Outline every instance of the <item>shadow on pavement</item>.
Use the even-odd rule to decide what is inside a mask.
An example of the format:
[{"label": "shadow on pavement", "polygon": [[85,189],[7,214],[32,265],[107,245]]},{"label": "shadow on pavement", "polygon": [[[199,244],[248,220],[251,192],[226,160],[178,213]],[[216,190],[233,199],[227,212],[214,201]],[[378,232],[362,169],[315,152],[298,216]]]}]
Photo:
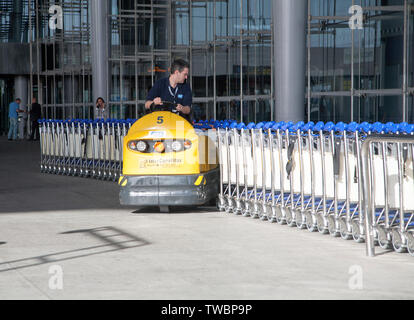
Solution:
[{"label": "shadow on pavement", "polygon": [[167,214],[165,215],[172,214],[184,214],[205,213],[216,212],[219,210],[215,207],[211,206],[207,207],[207,206],[203,207],[189,206],[184,206],[170,207],[169,212],[161,212],[159,207],[157,206],[149,206],[151,207],[146,207],[136,208],[136,210],[131,213],[138,214],[154,213],[157,214]]},{"label": "shadow on pavement", "polygon": [[[75,230],[60,233],[66,235],[81,233],[87,234],[105,243],[105,244],[60,252],[10,261],[0,263],[0,272],[3,272],[20,269],[27,268],[44,264],[54,263],[67,260],[76,259],[89,256],[111,252],[121,250],[135,248],[145,246],[151,244],[147,240],[128,233],[114,227],[98,227],[100,228]],[[115,241],[115,237],[121,238]]]},{"label": "shadow on pavement", "polygon": [[7,137],[0,137],[0,179],[1,183],[0,188],[0,213],[15,213],[86,209],[121,209],[119,202],[119,186],[114,181],[101,181],[96,179],[40,173],[40,146],[39,142],[18,141],[14,142],[7,141]]}]

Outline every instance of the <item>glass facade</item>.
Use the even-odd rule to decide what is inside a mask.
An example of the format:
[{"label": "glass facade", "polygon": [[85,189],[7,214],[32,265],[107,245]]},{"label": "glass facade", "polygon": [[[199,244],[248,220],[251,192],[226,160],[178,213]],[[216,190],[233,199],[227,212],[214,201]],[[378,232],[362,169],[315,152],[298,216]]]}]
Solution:
[{"label": "glass facade", "polygon": [[271,80],[271,2],[267,0],[193,1],[148,1],[136,0],[132,1],[112,0],[110,16],[111,35],[110,64],[110,104],[117,117],[138,117],[144,114],[144,105],[147,91],[157,79],[168,76],[170,63],[177,58],[182,58],[190,62],[190,74],[189,79],[193,93],[193,110],[195,119],[226,118],[248,121],[261,121],[271,117],[272,86]]},{"label": "glass facade", "polygon": [[[104,0],[109,2],[108,22],[109,26],[109,55],[108,104],[113,118],[135,118],[143,115],[146,95],[155,80],[168,76],[170,63],[177,58],[182,58],[190,62],[190,74],[189,79],[193,92],[193,110],[195,119],[226,118],[247,121],[260,121],[272,118],[272,59],[271,2],[267,0],[190,1],[142,0]],[[36,24],[32,23],[33,40],[31,44],[37,55],[33,55],[32,66],[33,91],[38,91],[46,109],[46,116],[52,118],[92,117],[91,73],[90,38],[90,4],[86,1],[55,1],[33,0]],[[49,9],[54,4],[63,6],[63,29],[51,30],[49,24],[50,14]]]},{"label": "glass facade", "polygon": [[[88,6],[88,1],[84,0],[70,1],[56,1],[32,0],[31,3],[34,7],[36,14],[31,24],[33,37],[31,44],[32,59],[31,70],[31,91],[34,96],[38,96],[43,108],[44,117],[57,119],[74,118],[89,118],[93,116],[90,51],[90,22]],[[62,9],[62,29],[58,24],[58,20],[53,18],[59,12],[51,9],[55,5],[59,5]]]},{"label": "glass facade", "polygon": [[[274,72],[274,47],[281,44],[274,43],[271,0],[221,0],[200,1],[196,0],[178,1],[156,0],[108,0],[109,43],[107,65],[108,71],[108,104],[113,118],[135,118],[143,115],[146,95],[155,80],[169,75],[169,66],[174,58],[183,58],[190,62],[190,82],[193,92],[194,119],[233,119],[246,122],[274,119]],[[413,77],[414,68],[411,56],[413,45],[413,0],[308,0],[307,56],[305,104],[305,120],[320,121],[395,121],[414,122],[413,99],[414,88]],[[45,118],[93,118],[90,1],[82,0],[73,1],[21,0],[17,1],[0,1],[0,5],[9,8],[1,14],[0,41],[29,40],[31,52],[30,91],[38,96],[44,107]],[[51,14],[48,9],[53,5],[60,5],[63,10],[63,29],[51,29],[49,25]],[[352,14],[349,10],[354,4],[363,8],[363,24],[361,29],[351,29],[348,23]],[[4,27],[3,21],[11,25],[11,16],[21,17],[19,30],[23,30],[18,37],[11,36],[9,28]],[[22,2],[23,10],[13,9],[11,3]]]},{"label": "glass facade", "polygon": [[[308,119],[315,121],[355,121],[359,122],[390,121],[398,122],[403,121],[413,122],[413,67],[412,59],[413,37],[413,0],[311,0],[309,4],[308,43],[308,67],[307,92],[308,104],[306,108]],[[349,9],[353,4],[363,7],[363,24],[361,29],[353,29],[349,27],[350,14]]]}]

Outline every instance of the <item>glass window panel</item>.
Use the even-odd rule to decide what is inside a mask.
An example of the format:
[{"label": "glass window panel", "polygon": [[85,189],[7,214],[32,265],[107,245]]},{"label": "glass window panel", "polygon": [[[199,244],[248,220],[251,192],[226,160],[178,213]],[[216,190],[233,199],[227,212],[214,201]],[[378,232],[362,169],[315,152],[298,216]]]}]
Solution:
[{"label": "glass window panel", "polygon": [[111,67],[111,71],[110,94],[110,100],[113,101],[120,101],[121,97],[119,96],[121,95],[120,88],[120,63],[118,62],[110,62]]},{"label": "glass window panel", "polygon": [[135,62],[131,62],[127,61],[129,62],[122,62],[122,100],[125,101],[131,101],[136,99],[136,86],[135,79],[136,81],[135,72]]},{"label": "glass window panel", "polygon": [[[412,11],[409,16],[408,23],[410,27],[408,33],[408,42],[409,40],[408,47],[408,57],[412,57],[414,53],[414,27],[413,29],[414,23],[414,14]],[[410,87],[414,87],[414,62],[412,58],[408,58],[408,86]],[[410,3],[414,4],[414,0],[410,0]]]},{"label": "glass window panel", "polygon": [[137,83],[138,85],[138,100],[145,100],[149,91],[152,87],[151,72],[151,63],[149,62],[140,61],[139,63],[138,61],[138,71],[137,69],[138,75]]},{"label": "glass window panel", "polygon": [[355,44],[355,62],[354,66],[356,75],[358,76],[356,88],[363,89],[381,89],[402,88],[403,59],[403,13],[394,11],[369,11],[368,14],[373,17],[366,20],[364,24],[364,29],[355,31],[355,36],[354,40]]},{"label": "glass window panel", "polygon": [[412,95],[408,97],[407,102],[406,120],[409,123],[414,123],[414,98]]},{"label": "glass window panel", "polygon": [[311,98],[311,107],[310,120],[315,122],[321,121],[326,122],[330,121],[337,122],[341,121],[346,122],[351,122],[351,96],[334,96],[336,97],[328,96],[319,97]]},{"label": "glass window panel", "polygon": [[175,13],[174,18],[175,34],[173,35],[176,40],[172,42],[176,45],[189,45],[189,9],[188,2],[184,1],[175,1]]},{"label": "glass window panel", "polygon": [[[363,122],[363,121],[374,122],[379,121],[385,123],[390,121],[395,122],[403,122],[402,101],[402,96],[400,95],[389,96],[371,95],[367,96],[355,97],[354,108],[354,121]],[[409,99],[408,105],[409,107],[407,113],[408,116],[407,121],[410,121],[409,118],[411,116],[410,105],[410,99]]]},{"label": "glass window panel", "polygon": [[193,120],[197,122],[201,120],[203,120],[207,119],[207,112],[206,103],[202,102],[193,102],[192,107],[192,112]]},{"label": "glass window panel", "polygon": [[228,103],[226,102],[217,102],[216,118],[219,120],[222,120],[229,119],[229,112]]},{"label": "glass window panel", "polygon": [[120,27],[121,51],[121,55],[125,57],[126,56],[134,56],[135,54],[135,29],[136,31],[135,24],[135,19],[133,18],[128,17],[126,18],[121,18]]},{"label": "glass window panel", "polygon": [[207,41],[208,37],[207,20],[207,3],[202,1],[198,2],[192,2],[192,39],[195,43],[199,42],[203,42]]},{"label": "glass window panel", "polygon": [[118,17],[112,17],[110,18],[111,36],[110,40],[111,46],[111,53],[110,53],[112,58],[119,58],[120,56],[120,43],[119,26]]},{"label": "glass window panel", "polygon": [[[271,105],[269,100],[263,100],[259,99],[255,105],[256,105],[256,118],[254,121],[256,122],[269,121],[271,118]],[[252,121],[250,117],[246,119],[247,123]]]},{"label": "glass window panel", "polygon": [[194,50],[192,57],[192,91],[194,97],[207,97],[207,76],[206,78],[207,72],[207,53],[203,50]]}]

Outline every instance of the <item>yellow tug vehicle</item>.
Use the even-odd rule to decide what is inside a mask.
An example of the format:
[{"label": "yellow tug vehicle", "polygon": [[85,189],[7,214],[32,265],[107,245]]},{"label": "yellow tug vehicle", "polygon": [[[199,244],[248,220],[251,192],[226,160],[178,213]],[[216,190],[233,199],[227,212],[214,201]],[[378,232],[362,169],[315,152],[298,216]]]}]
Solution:
[{"label": "yellow tug vehicle", "polygon": [[215,141],[211,136],[212,132],[195,129],[191,123],[177,113],[173,113],[175,105],[165,102],[160,106],[151,106],[153,112],[142,117],[133,124],[124,139],[123,148],[123,165],[122,174],[119,179],[120,191],[119,197],[121,205],[138,206],[159,206],[162,212],[168,212],[171,206],[198,206],[206,204],[216,199],[219,189],[220,178]]}]

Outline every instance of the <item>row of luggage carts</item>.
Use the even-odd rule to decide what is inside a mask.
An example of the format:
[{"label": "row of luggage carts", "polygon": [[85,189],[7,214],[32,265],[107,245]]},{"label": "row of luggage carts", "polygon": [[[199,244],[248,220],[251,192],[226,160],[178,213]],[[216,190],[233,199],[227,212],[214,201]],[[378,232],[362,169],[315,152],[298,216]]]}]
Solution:
[{"label": "row of luggage carts", "polygon": [[246,124],[228,121],[217,124],[205,122],[199,125],[206,127],[212,125],[217,127],[218,145],[221,170],[221,182],[218,206],[222,211],[264,220],[342,238],[346,240],[353,239],[357,242],[367,242],[367,254],[374,255],[374,246],[378,244],[381,248],[414,254],[414,181],[413,172],[414,138],[414,125],[387,123],[341,123],[267,122]]},{"label": "row of luggage carts", "polygon": [[[224,211],[321,233],[367,243],[367,254],[372,255],[374,245],[414,255],[414,178],[413,169],[414,147],[414,126],[406,123],[341,123],[267,122],[245,124],[234,121],[219,121],[211,120],[194,123],[194,129],[202,131],[215,130],[210,136],[215,137],[220,165],[220,193],[218,197],[218,208]],[[122,173],[123,139],[136,119],[118,120],[113,119],[101,120],[49,120],[41,119],[40,124],[41,155],[40,164],[42,172],[117,181]]]},{"label": "row of luggage carts", "polygon": [[132,119],[122,120],[109,119],[107,120],[85,120],[81,119],[61,120],[49,120],[41,119],[39,123],[41,156],[40,163],[41,172],[65,175],[89,177],[105,180],[110,180],[117,181],[122,172],[122,164],[123,140],[132,124],[136,121]]}]

